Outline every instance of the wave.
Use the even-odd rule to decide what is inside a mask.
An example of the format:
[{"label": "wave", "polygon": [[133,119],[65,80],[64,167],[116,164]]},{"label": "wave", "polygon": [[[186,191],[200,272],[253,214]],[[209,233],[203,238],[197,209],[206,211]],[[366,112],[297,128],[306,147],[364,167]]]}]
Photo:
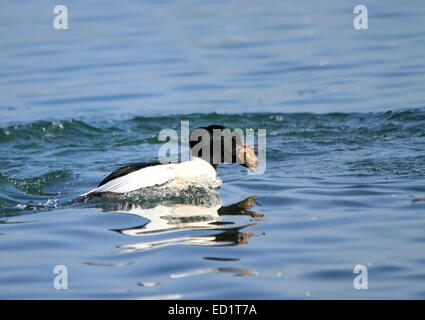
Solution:
[{"label": "wave", "polygon": [[53,193],[46,192],[45,189],[55,183],[69,178],[72,173],[68,170],[57,170],[35,177],[24,179],[13,178],[0,173],[0,216],[8,216],[28,212],[53,209],[69,201],[69,197],[61,197],[60,191]]},{"label": "wave", "polygon": [[211,207],[221,205],[222,203],[220,196],[217,190],[209,186],[188,185],[184,188],[179,189],[175,189],[152,187],[148,187],[141,190],[131,192],[124,194],[105,193],[94,197],[87,197],[80,200],[85,203],[90,203],[97,199],[106,203],[111,202],[120,206],[124,203],[130,207],[134,206],[145,209],[154,207],[160,204],[163,206],[172,206],[177,204],[181,204],[198,206]]},{"label": "wave", "polygon": [[264,128],[269,130],[270,134],[276,134],[275,129],[282,129],[278,133],[290,136],[310,137],[316,135],[330,135],[338,133],[346,133],[350,130],[355,130],[355,133],[367,136],[374,135],[397,134],[401,137],[406,136],[416,136],[421,137],[425,136],[425,108],[407,110],[370,113],[329,113],[325,114],[305,113],[249,113],[237,114],[201,113],[152,117],[134,117],[126,120],[88,121],[70,119],[59,121],[41,121],[33,123],[12,125],[0,128],[0,143],[11,142],[20,140],[31,141],[54,141],[68,140],[77,143],[83,140],[96,140],[109,138],[112,144],[125,140],[132,143],[135,136],[139,137],[138,141],[150,144],[155,144],[159,143],[156,138],[160,130],[167,128],[180,129],[180,121],[189,120],[193,125],[200,126],[215,123],[219,123],[236,128]]},{"label": "wave", "polygon": [[[158,133],[165,128],[174,128],[180,134],[180,120],[189,120],[191,128],[217,123],[236,128],[263,128],[267,130],[267,170],[279,178],[286,175],[336,177],[343,179],[376,176],[401,176],[419,178],[425,177],[425,108],[371,113],[331,113],[325,114],[303,113],[251,113],[237,114],[201,113],[152,117],[133,117],[125,120],[109,119],[45,121],[0,127],[0,145],[3,152],[0,156],[0,215],[7,215],[36,210],[43,210],[73,204],[78,195],[90,189],[106,174],[122,165],[139,161],[149,161],[155,159],[158,149],[163,142],[157,141]],[[162,190],[160,194],[152,190],[132,195],[133,201],[148,204],[157,201],[172,203],[190,203],[196,205],[214,205],[217,197],[205,194],[205,190],[190,189],[176,194],[171,190]],[[17,172],[21,178],[16,178]]]}]

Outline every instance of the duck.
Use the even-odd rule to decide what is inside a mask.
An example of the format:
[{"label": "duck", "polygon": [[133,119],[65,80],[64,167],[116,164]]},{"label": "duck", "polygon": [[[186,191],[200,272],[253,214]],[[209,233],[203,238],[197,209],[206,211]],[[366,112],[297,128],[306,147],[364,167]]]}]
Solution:
[{"label": "duck", "polygon": [[189,145],[191,150],[191,155],[190,160],[177,163],[162,163],[158,161],[143,163],[137,163],[124,166],[117,169],[104,178],[94,189],[80,195],[85,198],[107,194],[126,194],[135,191],[139,191],[145,188],[157,188],[180,189],[184,188],[190,185],[206,184],[215,187],[220,185],[217,173],[217,166],[224,163],[233,164],[238,164],[249,169],[258,166],[258,160],[252,147],[244,144],[240,135],[236,130],[220,125],[213,124],[208,126],[195,128],[191,133]]}]

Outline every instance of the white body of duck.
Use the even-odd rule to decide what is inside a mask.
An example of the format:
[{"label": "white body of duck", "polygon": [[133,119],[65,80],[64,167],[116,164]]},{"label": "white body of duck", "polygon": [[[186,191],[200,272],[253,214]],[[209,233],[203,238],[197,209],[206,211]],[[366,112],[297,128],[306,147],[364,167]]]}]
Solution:
[{"label": "white body of duck", "polygon": [[149,187],[158,186],[169,188],[180,189],[191,184],[195,184],[201,181],[209,185],[219,187],[220,181],[217,177],[216,171],[210,163],[198,157],[192,157],[191,161],[186,161],[181,163],[163,164],[159,164],[143,168],[118,177],[107,182],[88,192],[80,196],[87,196],[91,194],[106,193],[115,193],[122,194]]}]

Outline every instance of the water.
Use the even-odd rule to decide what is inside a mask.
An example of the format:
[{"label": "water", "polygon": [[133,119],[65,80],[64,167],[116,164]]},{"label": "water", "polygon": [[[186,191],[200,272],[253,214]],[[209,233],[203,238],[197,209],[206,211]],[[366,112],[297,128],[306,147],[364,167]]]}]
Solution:
[{"label": "water", "polygon": [[[280,1],[182,2],[126,1],[81,2],[61,1],[68,6],[70,29],[61,31],[52,29],[53,7],[58,4],[52,1],[2,2],[0,13],[0,213],[0,298],[180,298],[184,299],[245,298],[404,298],[425,299],[425,202],[411,202],[425,196],[425,23],[425,7],[420,0],[401,5],[395,1],[369,3],[369,30],[357,31],[352,28],[353,3],[338,1]],[[224,182],[217,194],[194,190],[185,194],[166,196],[160,203],[144,198],[132,201],[97,200],[79,203],[78,195],[89,190],[114,169],[129,163],[154,160],[160,147],[157,137],[162,128],[180,129],[180,120],[189,120],[191,127],[216,123],[241,128],[267,128],[267,172],[261,176],[248,176],[243,167],[221,166],[218,172]],[[368,267],[369,290],[353,289],[354,268],[358,263]],[[53,286],[55,265],[68,267],[69,290],[56,290]]]}]

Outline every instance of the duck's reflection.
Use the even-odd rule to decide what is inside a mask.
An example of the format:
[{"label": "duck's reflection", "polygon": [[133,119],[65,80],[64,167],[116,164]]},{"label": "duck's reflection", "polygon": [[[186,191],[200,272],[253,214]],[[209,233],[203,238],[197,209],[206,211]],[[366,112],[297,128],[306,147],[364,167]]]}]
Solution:
[{"label": "duck's reflection", "polygon": [[[146,241],[119,246],[120,251],[128,252],[146,250],[170,245],[183,244],[202,246],[219,246],[247,244],[249,240],[254,234],[249,232],[244,232],[245,229],[257,224],[257,219],[262,218],[263,214],[257,213],[253,211],[254,204],[256,204],[257,197],[253,196],[230,206],[219,206],[207,207],[201,206],[180,204],[172,206],[165,206],[161,205],[151,208],[144,208],[138,205],[126,202],[107,204],[102,205],[102,210],[108,212],[117,212],[135,215],[139,216],[148,220],[146,223],[130,228],[111,230],[128,236],[147,237]],[[184,230],[214,230],[215,232],[210,234],[174,236],[175,232]],[[232,220],[226,219],[222,216],[245,216],[249,218],[249,224],[243,219],[232,219]],[[165,233],[171,233],[163,239]],[[237,224],[234,220],[239,220]]]}]

